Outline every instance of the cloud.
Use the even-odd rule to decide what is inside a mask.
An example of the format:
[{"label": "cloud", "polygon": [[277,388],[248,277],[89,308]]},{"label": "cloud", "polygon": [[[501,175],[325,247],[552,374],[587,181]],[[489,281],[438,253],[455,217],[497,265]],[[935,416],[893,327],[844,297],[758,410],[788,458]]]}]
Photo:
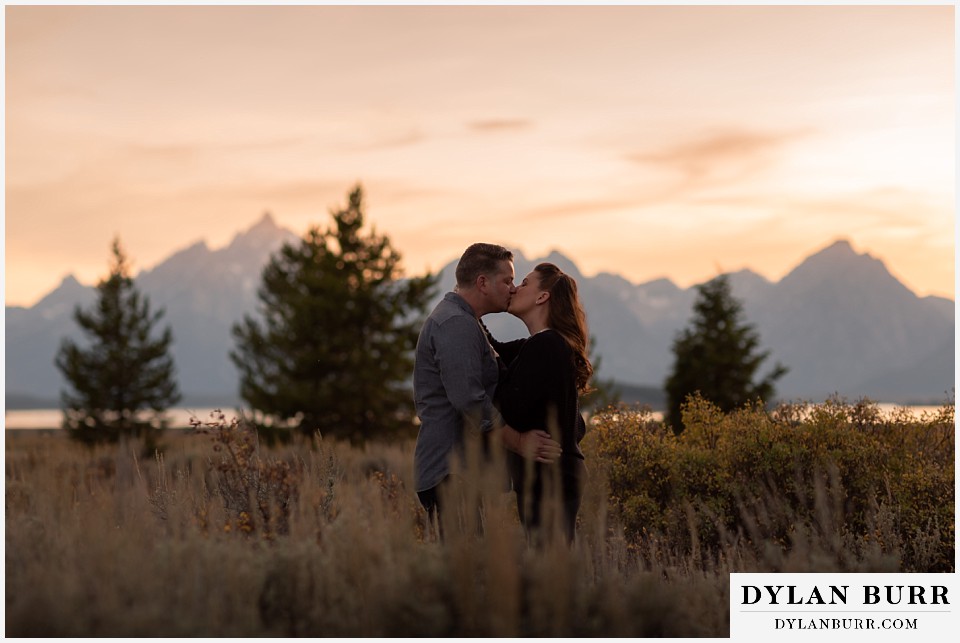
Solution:
[{"label": "cloud", "polygon": [[366,152],[406,147],[416,145],[426,140],[427,136],[418,129],[413,128],[409,129],[380,134],[374,134],[368,139],[364,141],[344,146],[344,149],[353,152]]},{"label": "cloud", "polygon": [[526,119],[486,119],[474,121],[467,123],[467,127],[472,131],[484,133],[491,132],[512,131],[529,129],[533,127],[533,122]]},{"label": "cloud", "polygon": [[246,152],[244,151],[259,152],[294,147],[309,141],[306,137],[269,137],[260,139],[238,140],[216,140],[185,143],[160,143],[140,142],[128,143],[123,146],[124,151],[136,157],[142,155],[149,156],[179,158],[186,156],[193,156],[201,153]]},{"label": "cloud", "polygon": [[572,218],[581,217],[591,217],[603,213],[626,209],[636,206],[640,203],[640,199],[629,197],[624,198],[600,198],[556,203],[540,207],[530,208],[503,218],[503,221],[515,220]]},{"label": "cloud", "polygon": [[772,132],[759,132],[740,129],[729,129],[706,133],[698,138],[673,144],[658,150],[629,154],[626,158],[633,162],[680,175],[690,187],[710,183],[735,181],[754,175],[774,165],[787,146],[808,133],[801,131]]}]

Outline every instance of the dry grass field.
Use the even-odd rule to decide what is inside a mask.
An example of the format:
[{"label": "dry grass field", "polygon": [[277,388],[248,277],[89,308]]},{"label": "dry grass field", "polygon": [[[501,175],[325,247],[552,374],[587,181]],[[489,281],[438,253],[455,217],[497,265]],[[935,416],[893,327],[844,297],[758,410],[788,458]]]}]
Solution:
[{"label": "dry grass field", "polygon": [[[892,528],[878,517],[871,525],[875,537],[856,541],[833,507],[845,494],[840,482],[827,476],[817,485],[815,521],[798,521],[789,543],[759,542],[748,533],[720,529],[721,541],[709,553],[699,547],[695,524],[684,540],[661,530],[630,537],[611,497],[606,470],[599,456],[588,451],[590,479],[580,516],[577,541],[571,548],[560,539],[529,543],[518,523],[511,494],[503,493],[495,464],[463,472],[468,497],[460,517],[438,540],[412,490],[412,442],[356,447],[320,439],[270,447],[257,444],[253,434],[228,418],[203,432],[171,431],[162,436],[160,450],[149,456],[138,442],[86,449],[58,432],[6,431],[6,635],[16,637],[491,636],[725,637],[729,630],[728,574],[737,571],[897,571],[901,563],[900,548],[882,544]],[[742,504],[740,512],[749,523],[759,525],[787,505],[768,492],[760,503]],[[483,496],[482,526],[470,507]]]}]

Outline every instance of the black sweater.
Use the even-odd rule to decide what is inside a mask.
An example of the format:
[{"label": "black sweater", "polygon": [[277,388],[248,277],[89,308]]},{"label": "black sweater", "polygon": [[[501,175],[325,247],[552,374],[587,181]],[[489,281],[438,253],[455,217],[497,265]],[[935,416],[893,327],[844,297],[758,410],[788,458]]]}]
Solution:
[{"label": "black sweater", "polygon": [[[585,434],[585,423],[580,412],[573,352],[560,334],[552,329],[547,329],[528,338],[505,343],[490,340],[506,365],[506,371],[502,372],[496,395],[504,421],[520,433],[539,429],[551,432],[560,443],[563,451],[561,459],[584,458],[578,444]],[[550,431],[551,412],[555,413],[555,431]]]}]

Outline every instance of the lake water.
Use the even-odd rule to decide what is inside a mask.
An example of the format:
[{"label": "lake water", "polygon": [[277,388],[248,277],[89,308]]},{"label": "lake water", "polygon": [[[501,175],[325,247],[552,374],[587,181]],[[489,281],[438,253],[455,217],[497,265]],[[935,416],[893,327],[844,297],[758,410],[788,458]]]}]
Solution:
[{"label": "lake water", "polygon": [[[5,412],[4,425],[6,429],[36,429],[59,428],[62,420],[62,414],[60,410],[54,409],[34,409],[32,410],[9,410]],[[171,428],[190,428],[190,419],[194,417],[202,421],[210,421],[210,414],[216,409],[208,408],[197,408],[193,409],[175,408],[167,412]],[[919,418],[923,413],[935,413],[940,406],[917,406],[903,407],[893,404],[882,403],[877,405],[882,413],[888,414],[899,408],[907,408],[914,416]],[[223,408],[224,413],[228,421],[239,414],[235,409]],[[654,417],[659,420],[663,415],[655,412]]]},{"label": "lake water", "polygon": [[[6,410],[4,418],[4,428],[9,429],[39,429],[60,428],[62,420],[62,412],[57,409],[29,409],[25,410]],[[196,408],[192,409],[178,408],[169,409],[166,414],[170,421],[170,428],[190,428],[190,419],[194,417],[204,422],[211,420],[210,413],[216,409],[210,408]],[[238,415],[236,410],[228,408],[221,408],[228,421]]]}]

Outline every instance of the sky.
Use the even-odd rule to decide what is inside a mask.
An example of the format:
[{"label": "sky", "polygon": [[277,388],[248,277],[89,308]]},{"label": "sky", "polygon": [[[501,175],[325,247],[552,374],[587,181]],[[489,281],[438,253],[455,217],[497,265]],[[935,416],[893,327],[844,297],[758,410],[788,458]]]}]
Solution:
[{"label": "sky", "polygon": [[366,190],[366,222],[389,237],[410,276],[440,268],[475,240],[502,243],[536,258],[556,249],[573,258],[585,275],[615,271],[637,284],[665,276],[684,288],[724,272],[750,268],[776,282],[807,256],[841,238],[877,258],[918,295],[955,296],[955,19],[953,6],[210,6],[7,6],[5,10],[5,304],[31,306],[70,274],[90,285],[106,274],[112,238],[119,236],[136,270],[151,268],[177,250],[204,239],[215,250],[270,212],[278,223],[298,233],[331,223],[329,214],[358,182]]}]

